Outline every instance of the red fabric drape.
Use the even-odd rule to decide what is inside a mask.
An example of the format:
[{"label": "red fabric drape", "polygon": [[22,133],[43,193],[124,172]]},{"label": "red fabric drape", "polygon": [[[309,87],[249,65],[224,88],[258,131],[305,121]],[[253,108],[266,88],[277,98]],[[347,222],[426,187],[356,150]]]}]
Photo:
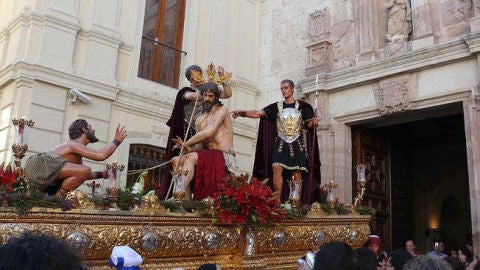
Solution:
[{"label": "red fabric drape", "polygon": [[213,198],[213,194],[219,191],[220,186],[223,184],[223,180],[226,174],[225,163],[222,151],[210,149],[203,150],[197,151],[198,159],[196,167],[194,189],[194,195],[193,200],[201,200],[209,196]]}]

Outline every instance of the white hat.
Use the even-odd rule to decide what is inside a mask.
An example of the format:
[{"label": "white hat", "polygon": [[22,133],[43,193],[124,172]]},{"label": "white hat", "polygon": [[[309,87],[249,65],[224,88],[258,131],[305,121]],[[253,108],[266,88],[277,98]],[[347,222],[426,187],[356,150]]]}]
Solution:
[{"label": "white hat", "polygon": [[133,270],[136,269],[138,270],[143,261],[142,257],[134,250],[128,246],[115,246],[112,251],[112,253],[109,261],[109,265],[117,267],[118,269],[125,270],[129,269]]}]

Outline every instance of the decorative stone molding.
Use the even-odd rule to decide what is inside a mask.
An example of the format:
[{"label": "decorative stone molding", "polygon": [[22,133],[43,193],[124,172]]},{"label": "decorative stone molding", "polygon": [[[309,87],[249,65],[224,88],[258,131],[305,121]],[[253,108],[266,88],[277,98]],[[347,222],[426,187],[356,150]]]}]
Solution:
[{"label": "decorative stone molding", "polygon": [[[420,69],[423,69],[443,63],[453,61],[471,58],[472,54],[464,40],[456,40],[451,42],[437,45],[427,50],[421,50],[409,52],[390,59],[366,64],[362,66],[355,67],[326,74],[320,74],[320,83],[322,91],[335,91],[343,87],[353,87],[371,81],[392,75]],[[304,94],[315,91],[315,76],[311,76],[306,80],[299,82]]]},{"label": "decorative stone molding", "polygon": [[384,57],[387,58],[398,56],[412,50],[412,47],[411,42],[397,42],[393,43],[390,43],[385,46],[384,51]]},{"label": "decorative stone molding", "polygon": [[309,33],[310,39],[315,42],[307,46],[309,53],[309,57],[308,61],[309,65],[306,70],[306,75],[308,76],[324,72],[328,72],[331,70],[332,56],[332,43],[328,40],[330,36],[330,14],[328,8],[321,10],[317,10],[309,15]]},{"label": "decorative stone molding", "polygon": [[403,76],[381,80],[378,84],[373,86],[374,95],[377,103],[378,109],[381,115],[386,115],[408,110],[411,108],[408,92],[412,90],[413,84],[414,76],[407,75],[403,75]]},{"label": "decorative stone molding", "polygon": [[326,8],[322,10],[315,10],[315,12],[310,14],[309,17],[309,32],[310,38],[312,41],[316,41],[328,39],[330,34],[330,14],[328,8]]},{"label": "decorative stone molding", "polygon": [[309,66],[306,70],[306,76],[310,76],[310,75],[328,72],[331,70],[332,62],[332,44],[328,41],[324,40],[317,43],[315,43],[307,47],[309,50]]}]

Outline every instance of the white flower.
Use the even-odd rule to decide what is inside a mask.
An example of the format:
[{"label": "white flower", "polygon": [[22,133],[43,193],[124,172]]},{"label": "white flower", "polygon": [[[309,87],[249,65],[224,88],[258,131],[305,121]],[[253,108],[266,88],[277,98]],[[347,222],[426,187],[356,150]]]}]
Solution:
[{"label": "white flower", "polygon": [[132,192],[130,193],[135,194],[141,194],[143,193],[143,189],[144,187],[143,183],[139,182],[137,182],[133,185],[132,190]]}]

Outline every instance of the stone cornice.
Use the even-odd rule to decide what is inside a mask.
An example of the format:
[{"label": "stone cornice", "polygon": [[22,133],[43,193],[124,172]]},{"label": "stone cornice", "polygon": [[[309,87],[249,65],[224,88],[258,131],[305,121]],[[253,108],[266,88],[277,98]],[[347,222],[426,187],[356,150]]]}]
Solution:
[{"label": "stone cornice", "polygon": [[[382,60],[361,66],[346,69],[335,72],[319,74],[319,81],[317,87],[316,80],[316,76],[312,76],[304,80],[300,81],[302,93],[305,94],[318,90],[328,92],[341,90],[348,87],[350,88],[389,76],[405,72],[410,72],[465,59],[473,57],[466,39],[460,39],[450,42],[410,52],[403,55]],[[477,40],[470,37],[469,41]]]},{"label": "stone cornice", "polygon": [[42,26],[45,25],[75,34],[80,28],[78,21],[72,21],[66,20],[62,18],[57,17],[51,14],[45,14],[45,15],[35,12],[28,10],[24,10],[5,27],[11,32],[15,31],[18,27],[23,26],[28,26],[34,24]]},{"label": "stone cornice", "polygon": [[478,32],[476,33],[466,35],[463,39],[467,44],[471,53],[476,53],[480,52],[480,32]]},{"label": "stone cornice", "polygon": [[61,30],[69,32],[73,34],[75,34],[80,30],[80,26],[77,20],[77,22],[68,21],[60,18],[53,15],[47,14],[45,14],[44,19],[45,26],[46,25],[48,25],[54,28],[57,28]]},{"label": "stone cornice", "polygon": [[172,107],[171,105],[161,100],[151,96],[149,97],[142,96],[132,92],[120,91],[115,101],[112,106],[112,109],[116,109],[148,118],[155,119],[164,119],[165,121],[169,118],[171,113]]},{"label": "stone cornice", "polygon": [[78,32],[77,38],[82,39],[88,40],[92,40],[105,45],[118,49],[122,41],[118,38],[114,36],[105,35],[104,33],[96,31],[97,30],[84,31],[82,30]]},{"label": "stone cornice", "polygon": [[258,93],[258,88],[252,81],[239,77],[237,77],[232,80],[233,84],[232,85],[234,89],[232,90],[234,91],[237,89],[246,93],[250,94],[254,94]]},{"label": "stone cornice", "polygon": [[250,138],[256,138],[257,136],[257,127],[255,126],[251,126],[247,124],[243,123],[238,123],[240,122],[233,121],[233,130],[235,135],[239,135],[244,136]]},{"label": "stone cornice", "polygon": [[[437,106],[438,105],[447,104],[455,102],[460,102],[470,97],[472,90],[470,89],[463,89],[458,92],[451,94],[438,95],[433,98],[424,98],[411,101],[412,106],[410,111],[431,107],[433,105]],[[356,112],[352,112],[338,117],[334,117],[335,121],[343,123],[350,123],[377,117],[381,117],[381,116],[377,107]]]},{"label": "stone cornice", "polygon": [[64,87],[68,89],[73,87],[79,89],[83,92],[89,94],[102,97],[111,100],[115,100],[116,96],[120,89],[116,86],[101,83],[77,76],[46,67],[42,66],[29,64],[24,62],[18,62],[14,65],[8,66],[0,71],[0,87],[12,80],[16,80],[20,79],[25,80],[35,80],[42,81]]}]

